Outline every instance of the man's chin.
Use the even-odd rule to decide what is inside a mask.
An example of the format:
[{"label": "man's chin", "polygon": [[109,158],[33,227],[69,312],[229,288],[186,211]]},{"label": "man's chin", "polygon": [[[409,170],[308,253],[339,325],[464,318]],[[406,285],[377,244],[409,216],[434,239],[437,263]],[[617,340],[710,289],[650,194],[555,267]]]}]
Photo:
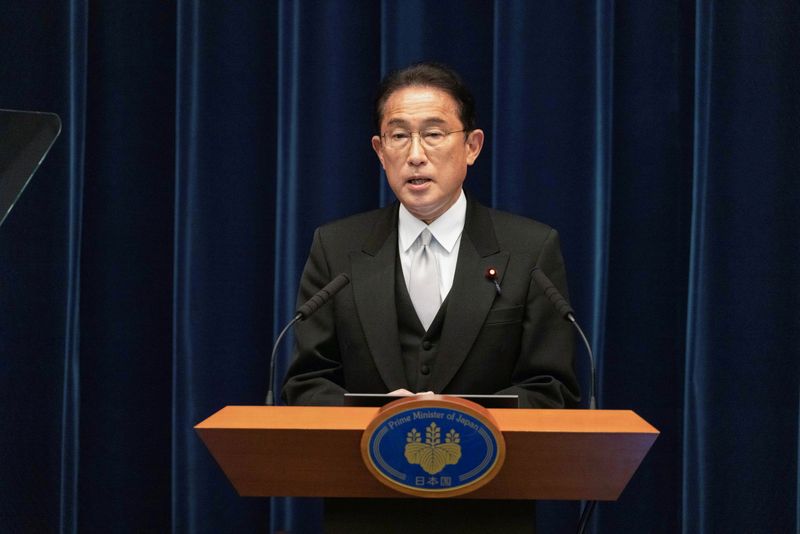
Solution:
[{"label": "man's chin", "polygon": [[416,218],[421,220],[427,224],[429,224],[447,210],[441,205],[434,205],[404,202],[403,203],[404,205],[409,212]]}]

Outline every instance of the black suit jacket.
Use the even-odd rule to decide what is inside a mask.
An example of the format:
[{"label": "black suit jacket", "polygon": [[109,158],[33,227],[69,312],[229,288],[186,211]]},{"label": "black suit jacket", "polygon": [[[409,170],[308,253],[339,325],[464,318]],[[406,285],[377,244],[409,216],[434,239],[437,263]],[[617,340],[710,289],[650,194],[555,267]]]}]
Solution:
[{"label": "black suit jacket", "polygon": [[[566,275],[556,231],[540,222],[487,208],[469,199],[466,219],[436,361],[430,376],[433,392],[447,394],[519,394],[522,407],[574,407],[579,399],[579,389],[573,367],[573,332],[532,280],[529,272],[538,264],[566,296]],[[341,272],[349,275],[352,283],[309,319],[296,325],[295,358],[284,383],[283,398],[291,405],[341,405],[343,392],[383,393],[407,387],[401,356],[395,300],[395,272],[398,252],[397,227],[399,203],[334,222],[317,229],[300,284],[298,303],[304,302]],[[484,276],[489,267],[497,269],[502,292],[498,295],[495,284]]]}]

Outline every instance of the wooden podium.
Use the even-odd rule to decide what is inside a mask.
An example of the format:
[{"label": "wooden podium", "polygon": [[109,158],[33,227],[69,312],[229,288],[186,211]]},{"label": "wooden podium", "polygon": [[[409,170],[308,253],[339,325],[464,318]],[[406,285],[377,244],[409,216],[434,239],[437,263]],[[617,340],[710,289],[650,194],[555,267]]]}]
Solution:
[{"label": "wooden podium", "polygon": [[[379,408],[227,406],[194,427],[240,496],[263,496],[408,498],[376,480],[362,461],[360,446],[361,435]],[[631,411],[593,410],[489,409],[506,441],[506,458],[503,467],[491,482],[459,499],[576,500],[617,500],[659,434],[657,430]]]}]

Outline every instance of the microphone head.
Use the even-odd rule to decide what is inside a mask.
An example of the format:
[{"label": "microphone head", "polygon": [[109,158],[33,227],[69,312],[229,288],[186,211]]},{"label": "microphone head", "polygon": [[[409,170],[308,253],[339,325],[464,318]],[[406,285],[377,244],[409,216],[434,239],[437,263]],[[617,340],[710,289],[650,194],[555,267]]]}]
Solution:
[{"label": "microphone head", "polygon": [[574,318],[574,311],[549,278],[537,265],[530,272],[536,283],[553,304],[565,320],[570,321]]},{"label": "microphone head", "polygon": [[330,282],[305,303],[297,309],[296,313],[303,321],[307,318],[334,296],[343,288],[350,283],[350,279],[345,273],[341,273]]},{"label": "microphone head", "polygon": [[342,289],[350,283],[350,277],[345,273],[341,273],[331,281],[328,285],[328,290],[332,295],[336,293]]}]

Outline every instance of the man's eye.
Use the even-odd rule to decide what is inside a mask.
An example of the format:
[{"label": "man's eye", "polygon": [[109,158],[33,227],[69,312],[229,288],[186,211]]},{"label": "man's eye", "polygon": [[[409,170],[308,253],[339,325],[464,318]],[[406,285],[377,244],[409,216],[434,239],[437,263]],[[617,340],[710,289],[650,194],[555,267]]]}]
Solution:
[{"label": "man's eye", "polygon": [[395,132],[390,135],[391,139],[395,141],[402,141],[408,139],[411,135],[407,132]]},{"label": "man's eye", "polygon": [[440,140],[445,136],[444,132],[436,130],[432,131],[427,131],[422,134],[425,139],[435,141]]}]

